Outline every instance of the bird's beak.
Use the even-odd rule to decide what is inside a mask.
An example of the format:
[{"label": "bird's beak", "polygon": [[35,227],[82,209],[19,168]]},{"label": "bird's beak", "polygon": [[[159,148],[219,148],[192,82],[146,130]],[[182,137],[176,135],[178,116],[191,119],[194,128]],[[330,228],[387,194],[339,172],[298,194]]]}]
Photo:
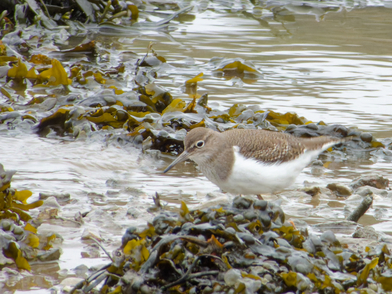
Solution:
[{"label": "bird's beak", "polygon": [[185,151],[179,155],[163,172],[164,173],[166,173],[168,171],[178,163],[182,162],[189,158],[190,154],[186,151]]}]

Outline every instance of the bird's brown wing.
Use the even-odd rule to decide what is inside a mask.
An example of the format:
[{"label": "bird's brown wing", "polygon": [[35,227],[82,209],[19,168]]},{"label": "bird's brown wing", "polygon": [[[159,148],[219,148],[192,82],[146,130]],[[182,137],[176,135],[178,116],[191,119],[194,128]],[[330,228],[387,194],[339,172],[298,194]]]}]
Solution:
[{"label": "bird's brown wing", "polygon": [[296,158],[305,151],[306,147],[298,138],[288,134],[263,130],[232,130],[224,133],[227,137],[228,141],[234,146],[238,146],[242,155],[247,158],[252,157],[258,160],[266,163],[285,162],[292,160]]},{"label": "bird's brown wing", "polygon": [[326,136],[310,138],[300,138],[284,133],[261,130],[232,130],[224,133],[232,145],[240,147],[240,153],[247,158],[252,157],[258,160],[266,163],[285,162],[295,159],[300,155],[307,150],[320,150],[320,152],[335,144],[349,140],[350,139],[343,139],[330,137]]}]

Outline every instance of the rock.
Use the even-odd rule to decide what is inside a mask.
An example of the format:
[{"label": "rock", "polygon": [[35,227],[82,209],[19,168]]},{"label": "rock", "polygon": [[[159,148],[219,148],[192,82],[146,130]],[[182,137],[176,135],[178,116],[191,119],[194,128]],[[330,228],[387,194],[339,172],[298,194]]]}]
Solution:
[{"label": "rock", "polygon": [[61,208],[60,204],[58,203],[56,198],[53,196],[48,197],[45,201],[44,199],[44,202],[40,208],[47,208],[49,207],[58,209]]},{"label": "rock", "polygon": [[82,264],[78,266],[74,269],[74,273],[75,271],[76,276],[80,277],[87,278],[88,267],[86,265]]},{"label": "rock", "polygon": [[367,132],[363,132],[360,136],[360,137],[362,141],[370,143],[371,142],[373,138],[372,134],[371,134]]},{"label": "rock", "polygon": [[245,219],[249,220],[250,221],[251,221],[257,218],[257,216],[255,212],[256,211],[250,210],[246,210],[248,211],[245,211],[243,215]]},{"label": "rock", "polygon": [[238,214],[234,216],[233,219],[236,223],[239,223],[245,220],[244,216],[242,214]]},{"label": "rock", "polygon": [[329,230],[330,230],[335,234],[352,234],[354,230],[359,226],[356,222],[343,220],[341,221],[328,221],[314,225],[312,226],[316,228],[323,232]]},{"label": "rock", "polygon": [[311,187],[306,187],[301,190],[303,191],[307,194],[313,196],[315,196],[321,193],[321,189],[319,187],[315,186]]},{"label": "rock", "polygon": [[59,259],[61,255],[61,249],[59,248],[54,248],[56,249],[51,249],[42,253],[43,254],[38,254],[37,256],[40,261],[50,261],[59,260]]},{"label": "rock", "polygon": [[353,238],[364,238],[378,241],[382,239],[382,234],[379,233],[372,227],[367,226],[362,228],[357,228],[357,229],[352,235]]},{"label": "rock", "polygon": [[229,269],[224,275],[224,279],[226,284],[230,287],[234,286],[238,280],[242,278],[241,271],[237,269]]},{"label": "rock", "polygon": [[2,219],[1,222],[1,224],[0,225],[3,230],[4,231],[8,231],[12,229],[12,222],[10,220],[6,219]]},{"label": "rock", "polygon": [[387,188],[389,184],[389,180],[377,174],[372,174],[370,175],[362,176],[355,179],[353,181],[350,185],[351,188],[355,190],[356,189],[363,186],[371,186],[379,189],[383,189]]},{"label": "rock", "polygon": [[98,241],[102,241],[102,239],[98,230],[90,229],[85,229],[82,234],[81,240],[87,240],[91,238],[92,238]]},{"label": "rock", "polygon": [[369,188],[373,188],[370,186],[362,186],[364,187],[359,187],[355,193],[356,194],[362,197],[365,197],[369,195],[373,195],[373,191]]},{"label": "rock", "polygon": [[310,123],[305,126],[305,127],[312,130],[318,130],[318,126],[317,125],[313,123]]},{"label": "rock", "polygon": [[138,218],[141,214],[141,210],[138,210],[140,209],[133,207],[129,207],[131,208],[128,208],[126,215],[136,218]]},{"label": "rock", "polygon": [[135,197],[139,197],[145,195],[145,191],[144,193],[141,189],[139,189],[132,187],[126,187],[124,190],[124,192],[130,195]]},{"label": "rock", "polygon": [[65,288],[65,287],[69,287],[72,288],[80,282],[84,281],[84,279],[80,278],[72,277],[70,277],[65,279],[59,284],[62,286]]},{"label": "rock", "polygon": [[323,161],[321,160],[316,159],[318,160],[314,160],[311,165],[314,166],[324,167],[323,166]]},{"label": "rock", "polygon": [[242,209],[248,209],[252,205],[253,201],[250,199],[244,197],[238,196],[233,201],[233,205],[235,208]]},{"label": "rock", "polygon": [[4,291],[4,286],[11,288],[15,287],[15,286],[19,281],[23,279],[23,275],[19,272],[10,268],[4,267],[0,272],[0,289],[1,293],[11,293],[15,291],[8,291],[10,292]]},{"label": "rock", "polygon": [[86,248],[88,249],[84,249],[81,253],[81,257],[84,258],[100,258],[101,256],[100,249],[98,245],[94,244],[91,245]]},{"label": "rock", "polygon": [[13,231],[14,234],[19,235],[23,234],[24,233],[24,229],[23,228],[18,226],[14,226]]},{"label": "rock", "polygon": [[0,267],[3,268],[5,266],[13,264],[15,262],[12,259],[8,258],[4,255],[2,251],[0,253]]},{"label": "rock", "polygon": [[363,187],[359,187],[356,191],[356,194],[361,195],[359,196],[365,197],[368,195],[372,195],[374,194],[379,195],[383,197],[388,197],[388,193],[386,190],[378,189],[374,187],[370,186],[361,186]]},{"label": "rock", "polygon": [[254,203],[254,209],[258,209],[263,211],[266,210],[268,203],[267,201],[263,200],[256,200]]},{"label": "rock", "polygon": [[331,183],[327,185],[327,188],[334,192],[335,195],[339,197],[346,197],[351,195],[352,194],[352,190],[350,188],[343,184],[337,183]]},{"label": "rock", "polygon": [[71,197],[69,193],[56,193],[53,192],[49,193],[39,193],[39,199],[41,200],[45,200],[51,197],[54,197],[58,200],[56,201],[65,202],[70,201]]}]

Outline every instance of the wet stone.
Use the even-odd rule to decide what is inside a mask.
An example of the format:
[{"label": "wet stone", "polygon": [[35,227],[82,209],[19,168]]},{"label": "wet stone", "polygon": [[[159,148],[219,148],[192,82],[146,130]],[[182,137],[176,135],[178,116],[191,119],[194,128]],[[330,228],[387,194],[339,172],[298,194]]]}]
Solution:
[{"label": "wet stone", "polygon": [[[0,266],[2,267],[7,265],[11,265],[15,263],[14,262],[11,258],[7,258],[3,253],[4,252],[0,252]],[[0,244],[2,243],[0,240]],[[1,286],[1,282],[0,280],[0,284]],[[0,273],[2,272],[1,270]]]},{"label": "wet stone", "polygon": [[258,215],[258,218],[261,223],[262,224],[264,229],[267,228],[269,228],[271,225],[271,218],[269,214],[267,213],[262,213]]},{"label": "wet stone", "polygon": [[356,222],[343,220],[341,221],[329,221],[313,225],[313,227],[317,228],[321,231],[331,230],[335,233],[353,233],[351,232],[359,226]]},{"label": "wet stone", "polygon": [[254,207],[255,209],[264,210],[267,208],[268,202],[263,200],[256,200],[254,203]]},{"label": "wet stone", "polygon": [[357,228],[357,230],[353,233],[352,237],[355,238],[363,238],[380,241],[381,237],[382,239],[382,234],[378,233],[373,227],[369,227],[368,226],[361,228]]},{"label": "wet stone", "polygon": [[310,187],[306,187],[301,190],[303,191],[307,194],[313,196],[315,196],[321,193],[321,191],[320,187],[314,186]]},{"label": "wet stone", "polygon": [[356,194],[361,195],[359,196],[365,197],[369,195],[373,195],[374,194],[379,195],[383,197],[388,197],[388,193],[387,191],[382,189],[378,189],[374,187],[370,186],[361,186],[363,187],[359,187],[356,191]]},{"label": "wet stone", "polygon": [[249,199],[239,196],[238,196],[234,199],[233,203],[233,207],[240,209],[247,209],[251,206],[253,201]]},{"label": "wet stone", "polygon": [[50,261],[59,260],[59,259],[61,255],[61,249],[59,248],[55,248],[44,252],[45,253],[40,254],[37,256],[39,260],[44,262],[45,261]]},{"label": "wet stone", "polygon": [[130,187],[126,187],[125,189],[125,193],[126,193],[135,197],[137,197],[141,196],[145,194],[142,190],[136,188]]},{"label": "wet stone", "polygon": [[337,183],[331,183],[327,185],[327,188],[331,190],[336,196],[341,197],[346,197],[352,195],[352,191],[350,188],[343,184]]},{"label": "wet stone", "polygon": [[4,219],[2,220],[1,221],[1,227],[4,231],[8,231],[11,230],[12,226],[12,222],[10,220]]},{"label": "wet stone", "polygon": [[297,128],[297,126],[293,124],[291,124],[287,126],[286,130],[287,132],[293,130]]},{"label": "wet stone", "polygon": [[55,197],[56,200],[62,202],[70,201],[71,197],[69,193],[39,193],[39,199],[41,200],[45,200],[51,197]]},{"label": "wet stone", "polygon": [[23,234],[24,233],[24,229],[23,228],[18,226],[14,226],[13,231],[14,234],[19,235]]},{"label": "wet stone", "polygon": [[343,137],[347,137],[348,132],[349,132],[347,128],[341,125],[330,125],[325,128],[325,134],[328,135],[335,135],[339,134]]},{"label": "wet stone", "polygon": [[309,124],[308,125],[307,123],[306,128],[313,130],[318,130],[318,126],[316,124],[312,123]]},{"label": "wet stone", "polygon": [[373,139],[373,138],[372,134],[371,134],[367,132],[363,132],[360,136],[360,137],[362,141],[370,143]]},{"label": "wet stone", "polygon": [[256,218],[257,218],[257,216],[255,212],[256,211],[251,210],[247,210],[243,215],[245,219],[252,221],[253,220]]},{"label": "wet stone", "polygon": [[323,167],[323,162],[320,160],[316,160],[312,162],[312,166],[318,166]]},{"label": "wet stone", "polygon": [[58,203],[56,198],[53,196],[48,197],[45,201],[44,199],[44,202],[40,208],[54,208],[58,209],[61,208],[60,204]]},{"label": "wet stone", "polygon": [[82,234],[81,239],[84,240],[88,240],[92,238],[98,241],[102,241],[102,239],[98,230],[94,229],[85,229]]},{"label": "wet stone", "polygon": [[171,216],[170,214],[165,212],[158,215],[154,218],[152,223],[154,227],[157,234],[162,234],[171,227],[174,228],[176,223],[176,219],[172,217]]},{"label": "wet stone", "polygon": [[389,185],[389,180],[380,175],[376,174],[371,174],[373,175],[368,175],[359,177],[355,179],[354,179],[350,185],[353,190],[357,189],[362,186],[371,186],[380,189],[384,189],[388,187]]},{"label": "wet stone", "polygon": [[335,235],[332,231],[328,230],[329,231],[325,231],[320,237],[320,240],[327,243],[332,244],[334,245],[339,243]]},{"label": "wet stone", "polygon": [[[68,277],[70,278],[65,278],[60,284],[61,286],[69,288],[69,291],[76,285],[80,282],[81,282],[85,279],[73,277]],[[65,288],[64,290],[66,290]]]},{"label": "wet stone", "polygon": [[100,250],[97,244],[91,244],[86,248],[81,251],[83,252],[80,252],[82,258],[100,258],[101,256]]},{"label": "wet stone", "polygon": [[141,214],[142,213],[141,210],[134,207],[129,207],[131,208],[128,208],[126,215],[136,218],[138,218]]}]

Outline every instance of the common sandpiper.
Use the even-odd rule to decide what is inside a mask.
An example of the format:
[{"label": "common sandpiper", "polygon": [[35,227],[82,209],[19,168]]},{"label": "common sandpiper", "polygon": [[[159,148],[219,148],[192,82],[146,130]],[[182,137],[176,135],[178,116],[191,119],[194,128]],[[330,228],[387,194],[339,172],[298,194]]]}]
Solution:
[{"label": "common sandpiper", "polygon": [[198,127],[187,133],[184,142],[184,151],[164,170],[164,174],[178,163],[190,159],[197,163],[201,171],[210,181],[218,186],[222,191],[241,195],[273,193],[280,191],[292,184],[303,169],[323,151],[334,145],[347,141],[347,138],[337,138],[324,136],[311,138],[301,138],[285,133],[256,129],[234,129],[220,133],[207,128]]}]

